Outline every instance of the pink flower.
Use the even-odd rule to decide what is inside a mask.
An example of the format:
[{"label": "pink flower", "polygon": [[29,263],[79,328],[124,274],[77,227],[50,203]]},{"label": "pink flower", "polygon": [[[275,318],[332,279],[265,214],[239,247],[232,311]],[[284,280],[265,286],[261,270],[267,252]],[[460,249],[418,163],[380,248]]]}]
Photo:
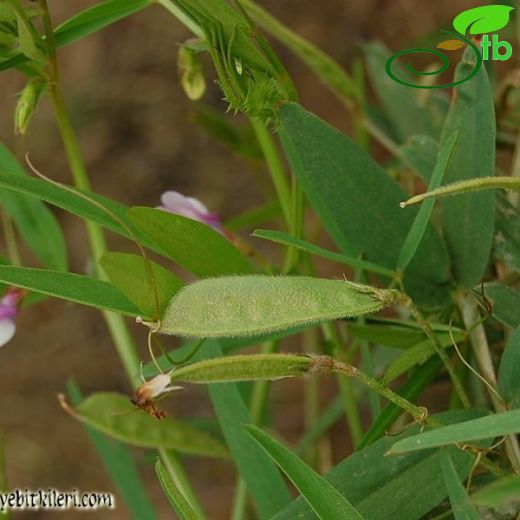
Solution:
[{"label": "pink flower", "polygon": [[210,226],[218,232],[223,234],[223,229],[218,215],[214,213],[210,213],[208,209],[202,202],[195,198],[187,197],[176,191],[165,191],[161,197],[161,204],[160,209],[196,220]]},{"label": "pink flower", "polygon": [[4,345],[10,341],[14,335],[16,328],[14,319],[19,311],[19,305],[23,295],[23,291],[19,289],[15,288],[9,290],[0,300],[0,347]]}]

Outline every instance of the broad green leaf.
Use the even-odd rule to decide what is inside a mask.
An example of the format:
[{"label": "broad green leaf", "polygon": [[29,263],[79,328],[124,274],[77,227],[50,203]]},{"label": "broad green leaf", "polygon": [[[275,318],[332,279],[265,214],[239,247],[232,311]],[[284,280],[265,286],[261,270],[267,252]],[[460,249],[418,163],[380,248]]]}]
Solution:
[{"label": "broad green leaf", "polygon": [[[406,399],[413,402],[435,378],[443,363],[438,357],[433,357],[422,366],[416,369],[408,379],[405,384],[397,390],[397,393]],[[393,403],[388,403],[366,433],[361,442],[358,449],[364,448],[384,436],[391,426],[403,413],[399,407]]]},{"label": "broad green leaf", "polygon": [[181,520],[199,520],[199,518],[189,503],[169,475],[166,469],[159,459],[157,459],[155,466],[156,475],[166,496]]},{"label": "broad green leaf", "polygon": [[[500,394],[506,402],[508,408],[520,408],[520,380],[519,376],[520,372],[520,327],[517,327],[513,334],[509,338],[506,346],[500,361],[498,383],[498,389]],[[519,307],[516,307],[517,312]]]},{"label": "broad green leaf", "polygon": [[[124,443],[111,439],[93,428],[85,425],[85,430],[90,440],[94,446],[106,470],[121,494],[134,520],[153,520],[157,518],[153,505],[145,491],[135,463],[129,449]],[[69,396],[73,405],[78,405],[84,400],[76,381],[71,380],[67,384]]]},{"label": "broad green leaf", "polygon": [[443,446],[460,442],[468,442],[486,439],[491,439],[497,437],[511,434],[520,433],[520,409],[494,414],[488,416],[439,428],[416,435],[395,443],[391,449],[391,453],[402,453],[417,450],[423,450],[429,448]]},{"label": "broad green leaf", "polygon": [[503,262],[509,267],[520,272],[520,213],[517,208],[510,203],[505,193],[499,192],[497,196],[496,227],[494,241],[494,256]]},{"label": "broad green leaf", "polygon": [[[499,283],[486,283],[484,286],[484,296],[490,301],[492,308],[492,316],[502,323],[512,328],[517,328],[520,324],[520,317],[518,310],[520,307],[520,292]],[[480,288],[475,290],[480,294]]]},{"label": "broad green leaf", "polygon": [[[436,99],[445,95],[431,92],[425,101],[419,98],[417,89],[402,85],[392,79],[385,71],[387,61],[392,53],[382,44],[378,42],[370,42],[362,45],[367,67],[368,74],[378,99],[390,123],[399,143],[404,144],[409,137],[416,135],[425,135],[435,139],[440,135],[445,113],[443,103],[443,109],[439,110],[440,105]],[[394,62],[393,67],[399,69],[396,73],[398,77],[413,84],[409,75]]]},{"label": "broad green leaf", "polygon": [[[260,447],[252,440],[244,430],[243,425],[252,423],[249,412],[241,396],[237,386],[233,383],[208,384],[208,389],[215,413],[240,476],[244,481],[261,520],[268,520],[289,503],[291,498],[283,479],[276,466]],[[222,357],[222,352],[218,342],[207,341],[203,346],[199,357],[208,358]]]},{"label": "broad green leaf", "polygon": [[456,16],[453,21],[453,26],[460,34],[464,35],[469,32],[472,35],[495,32],[507,25],[509,21],[510,12],[515,8],[505,5],[487,5],[466,10]]},{"label": "broad green leaf", "polygon": [[470,499],[456,470],[450,455],[446,452],[441,454],[440,462],[441,464],[441,470],[445,485],[449,496],[453,514],[455,520],[479,520],[480,517],[470,501]]},{"label": "broad green leaf", "polygon": [[251,272],[251,268],[246,258],[222,235],[207,225],[189,218],[158,209],[142,207],[133,207],[129,213],[131,221],[170,258],[182,267],[196,275],[202,277],[218,276],[228,274],[243,274]]},{"label": "broad green leaf", "polygon": [[[404,271],[412,260],[422,240],[432,214],[434,206],[434,200],[430,200],[421,206],[410,229],[399,254],[397,265],[398,271]],[[454,149],[459,134],[457,130],[448,137],[445,143],[441,146],[438,158],[427,190],[433,190],[440,186]]]},{"label": "broad green leaf", "polygon": [[520,476],[509,476],[500,479],[488,485],[481,488],[471,496],[472,501],[476,504],[480,506],[492,507],[497,508],[506,504],[519,501],[520,497]]},{"label": "broad green leaf", "polygon": [[[495,139],[496,133],[495,116],[493,99],[485,67],[481,67],[474,78],[455,87],[452,103],[442,133],[440,145],[441,150],[454,131],[460,131],[459,138],[444,178],[446,185],[456,181],[493,176],[495,167]],[[443,230],[452,262],[453,271],[458,282],[466,288],[472,287],[480,281],[489,261],[494,231],[495,196],[494,192],[482,192],[462,195],[458,197],[443,200],[442,206]],[[475,66],[475,58],[473,48],[468,48],[456,69],[455,81],[465,77]]]},{"label": "broad green leaf", "polygon": [[395,276],[395,272],[382,266],[377,265],[357,258],[344,255],[326,250],[309,242],[294,237],[284,232],[268,230],[255,230],[251,236],[268,240],[285,245],[294,247],[303,251],[334,261],[371,272],[391,277]]},{"label": "broad green leaf", "polygon": [[[57,220],[51,212],[42,202],[22,193],[10,190],[0,189],[0,205],[14,221],[23,239],[28,246],[44,264],[47,268],[66,271],[68,263],[66,246],[63,234]],[[0,170],[10,171],[22,180],[29,179],[24,169],[16,159],[2,143],[0,143]]]},{"label": "broad green leaf", "polygon": [[[436,354],[435,350],[430,340],[424,340],[407,349],[392,360],[386,369],[383,379],[384,384],[388,384],[393,381],[398,377],[418,364],[422,364]],[[442,348],[447,348],[453,345],[449,334],[436,334]],[[453,334],[455,341],[462,341],[464,338],[463,334]]]},{"label": "broad green leaf", "polygon": [[[104,254],[100,261],[103,269],[109,278],[112,284],[116,287],[148,317],[157,318],[162,314],[172,297],[183,285],[182,280],[172,273],[158,264],[150,260],[146,260],[141,256],[132,254],[108,252]],[[157,296],[157,306],[155,299],[154,292]]]},{"label": "broad green leaf", "polygon": [[135,317],[140,314],[138,308],[131,302],[117,289],[107,282],[79,274],[31,268],[0,265],[0,281],[4,283],[39,293],[78,303]]},{"label": "broad green leaf", "polygon": [[[320,217],[325,228],[343,254],[354,256],[359,250],[367,261],[395,270],[400,249],[416,215],[398,208],[404,196],[402,188],[363,150],[345,136],[296,104],[290,103],[281,107],[281,134],[284,147],[294,171],[311,204]],[[422,305],[446,304],[450,297],[449,260],[443,243],[433,228],[429,225],[422,242],[404,277],[404,287],[416,302]]]},{"label": "broad green leaf", "polygon": [[338,96],[341,100],[360,99],[360,93],[355,82],[337,62],[314,45],[303,38],[283,24],[252,0],[239,0],[247,12],[264,30],[272,35],[291,50],[315,73],[318,78]]},{"label": "broad green leaf", "polygon": [[434,170],[438,155],[439,149],[438,141],[426,135],[412,135],[400,148],[399,156],[403,162],[413,169],[428,184]]},{"label": "broad green leaf", "polygon": [[345,317],[358,316],[380,310],[385,306],[393,304],[400,293],[390,290],[382,290],[338,280],[330,280],[299,276],[280,276],[252,275],[242,276],[213,278],[196,282],[185,287],[173,298],[165,314],[162,318],[159,332],[176,335],[196,337],[222,337],[252,335],[281,330],[300,325],[323,322]]},{"label": "broad green leaf", "polygon": [[[151,0],[105,0],[77,14],[56,28],[55,33],[56,46],[60,47],[93,33],[133,13],[138,11],[151,4]],[[28,58],[20,53],[4,61],[0,61],[0,70],[4,70],[24,63]]]},{"label": "broad green leaf", "polygon": [[319,518],[326,520],[335,518],[349,520],[359,520],[364,519],[344,496],[329,483],[281,443],[254,425],[248,425],[244,427],[249,434],[270,456],[294,484]]},{"label": "broad green leaf", "polygon": [[[86,192],[69,187],[63,188],[41,179],[7,173],[0,173],[0,188],[5,188],[12,191],[40,199],[82,218],[93,222],[132,240],[132,235],[126,228],[130,229],[132,233],[136,235],[140,242],[147,247],[157,250],[153,243],[134,226],[127,217],[128,207],[118,202],[91,192]],[[115,215],[117,219],[112,218],[111,214]],[[122,226],[120,222],[126,225]]]},{"label": "broad green leaf", "polygon": [[91,395],[74,408],[68,410],[73,416],[88,425],[105,434],[129,444],[142,447],[171,449],[183,453],[210,457],[227,458],[228,452],[221,443],[188,423],[168,418],[158,420],[135,407],[125,395],[109,392],[99,392]]},{"label": "broad green leaf", "polygon": [[[439,465],[441,451],[432,450],[391,457],[385,455],[396,438],[386,437],[365,448],[356,452],[333,468],[324,478],[346,497],[362,516],[368,519],[401,520],[421,520],[447,496]],[[275,520],[311,520],[317,517],[301,496],[272,519]],[[448,448],[461,479],[465,479],[469,474],[474,460],[472,456],[455,448]],[[441,422],[445,423],[463,420],[478,415],[473,411],[458,411],[434,416]],[[414,433],[420,429],[415,425],[410,432],[400,435],[399,439]]]}]

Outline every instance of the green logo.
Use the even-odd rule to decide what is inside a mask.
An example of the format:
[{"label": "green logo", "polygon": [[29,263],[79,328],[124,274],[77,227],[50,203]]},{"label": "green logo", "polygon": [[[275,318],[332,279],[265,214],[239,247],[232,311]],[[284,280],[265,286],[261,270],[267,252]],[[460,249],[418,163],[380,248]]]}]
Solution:
[{"label": "green logo", "polygon": [[[395,81],[408,87],[432,89],[453,87],[469,80],[476,75],[483,62],[491,59],[497,61],[504,61],[512,57],[512,47],[509,42],[499,40],[498,34],[493,34],[490,39],[489,33],[499,30],[508,24],[510,13],[514,8],[509,6],[501,5],[487,5],[466,10],[455,17],[453,21],[453,26],[457,33],[450,33],[455,39],[444,40],[437,45],[437,49],[420,48],[403,50],[392,55],[386,62],[386,73]],[[434,56],[440,60],[440,66],[434,70],[424,71],[417,70],[410,62],[406,63],[405,68],[411,74],[419,77],[437,75],[448,69],[449,65],[449,57],[441,51],[453,51],[467,46],[472,49],[475,59],[473,68],[467,76],[459,80],[450,83],[438,85],[420,85],[412,83],[409,79],[398,76],[394,71],[396,59],[409,54],[426,53]],[[482,35],[480,42],[480,48],[468,38],[475,35]]]}]

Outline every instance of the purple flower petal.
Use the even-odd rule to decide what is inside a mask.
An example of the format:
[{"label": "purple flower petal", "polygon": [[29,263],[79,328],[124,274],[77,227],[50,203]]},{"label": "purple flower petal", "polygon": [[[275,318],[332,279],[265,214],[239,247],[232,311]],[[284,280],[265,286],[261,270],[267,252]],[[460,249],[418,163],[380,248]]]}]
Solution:
[{"label": "purple flower petal", "polygon": [[161,197],[162,209],[203,223],[211,227],[220,233],[224,232],[218,215],[214,213],[210,213],[208,209],[202,202],[195,198],[191,197],[187,197],[176,191],[171,190],[163,193]]}]

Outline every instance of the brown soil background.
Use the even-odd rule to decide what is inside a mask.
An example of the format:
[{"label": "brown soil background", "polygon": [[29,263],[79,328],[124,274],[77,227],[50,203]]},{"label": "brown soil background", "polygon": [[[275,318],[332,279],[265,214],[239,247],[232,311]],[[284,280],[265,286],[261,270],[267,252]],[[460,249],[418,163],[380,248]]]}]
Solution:
[{"label": "brown soil background", "polygon": [[[59,51],[64,89],[86,158],[94,191],[132,205],[157,205],[162,191],[172,188],[201,199],[226,219],[263,200],[260,191],[255,187],[251,166],[233,155],[192,122],[194,107],[179,87],[176,66],[176,45],[191,36],[183,26],[158,6],[153,6],[100,32]],[[49,488],[111,491],[119,497],[80,425],[57,406],[56,393],[64,391],[67,378],[74,375],[85,393],[104,390],[130,392],[120,363],[99,312],[54,299],[24,311],[19,317],[17,337],[0,351],[0,429],[6,434],[8,488]],[[264,0],[261,4],[303,36],[320,46],[346,67],[350,67],[360,42],[378,38],[394,49],[406,48],[412,40],[430,33],[449,22],[458,12],[478,5],[468,0],[439,0],[433,4],[427,0],[327,0],[319,2],[304,0]],[[25,82],[19,73],[12,71],[0,75],[0,139],[21,157],[29,150],[33,161],[45,174],[69,183],[68,168],[49,106],[44,101],[26,139],[14,138],[11,123],[16,94]],[[234,474],[231,465],[186,457],[185,465],[212,520],[229,518]],[[299,89],[302,104],[339,127],[348,130],[348,117],[335,99],[292,54],[274,43]],[[289,441],[297,440],[302,428],[302,385],[296,382],[274,384],[271,397],[276,428]],[[57,211],[66,233],[73,271],[84,272],[88,269],[88,252],[83,222],[70,215]],[[167,406],[178,416],[212,416],[204,389],[189,389]],[[162,519],[174,516],[155,479],[151,458],[136,452],[148,491]],[[113,512],[19,513],[15,518],[96,518],[125,519],[130,516],[121,501]],[[50,0],[50,7],[56,23],[95,2]],[[343,422],[335,428],[334,459],[339,461],[348,451]],[[205,102],[224,110],[217,88],[211,84]],[[147,359],[142,332],[130,322],[142,348],[143,359]],[[129,249],[128,245],[110,235],[111,249]],[[325,404],[335,386],[329,381],[321,396]],[[29,266],[34,261],[27,252],[23,254]],[[212,78],[212,67],[205,68]]]}]

